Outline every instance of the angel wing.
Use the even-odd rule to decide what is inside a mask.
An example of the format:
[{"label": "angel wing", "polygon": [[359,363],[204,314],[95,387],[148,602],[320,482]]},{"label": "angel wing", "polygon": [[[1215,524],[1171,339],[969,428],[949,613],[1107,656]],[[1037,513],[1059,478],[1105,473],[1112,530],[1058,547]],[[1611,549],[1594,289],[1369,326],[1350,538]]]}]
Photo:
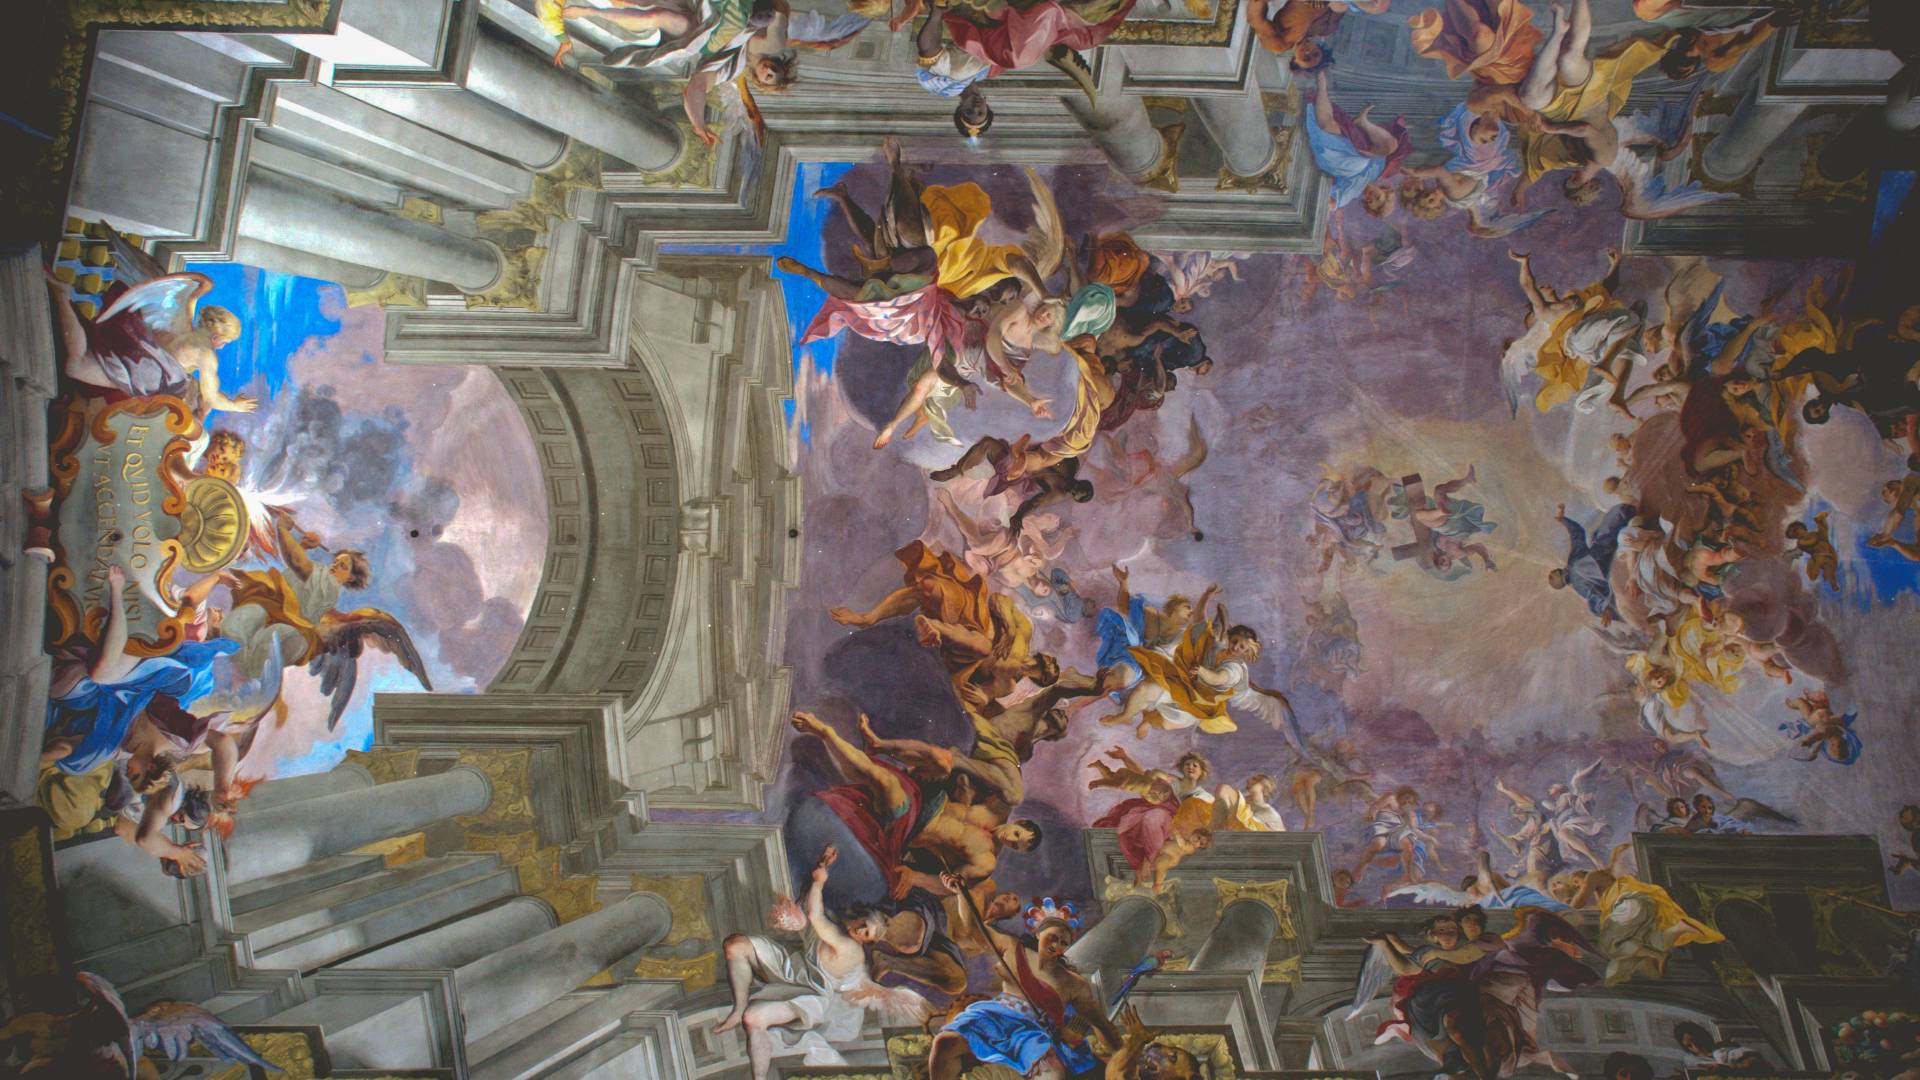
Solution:
[{"label": "angel wing", "polygon": [[742,75],[733,80],[714,86],[708,100],[711,105],[717,105],[719,131],[744,130],[750,137],[733,143],[742,177],[742,190],[751,190],[764,161],[767,129],[746,76]]},{"label": "angel wing", "polygon": [[1483,217],[1479,205],[1468,207],[1468,231],[1470,235],[1483,238],[1494,238],[1505,237],[1528,227],[1557,210],[1552,208],[1504,214],[1497,213]]},{"label": "angel wing", "polygon": [[1742,822],[1750,823],[1760,821],[1789,825],[1799,825],[1798,819],[1757,800],[1742,797],[1735,800],[1732,805],[1726,812],[1726,816]]},{"label": "angel wing", "polygon": [[1371,945],[1359,976],[1352,1007],[1347,1015],[1348,1020],[1356,1018],[1379,993],[1392,983],[1396,974],[1387,957],[1385,944],[1376,942]]},{"label": "angel wing", "polygon": [[129,1080],[137,1080],[140,1057],[141,1042],[129,1018],[123,1001],[115,988],[106,979],[88,972],[76,972],[74,978],[97,1009],[102,1013],[96,1029],[100,1037],[111,1040],[112,1045],[125,1058]]},{"label": "angel wing", "polygon": [[1523,335],[1510,343],[1503,354],[1500,363],[1502,387],[1509,405],[1511,416],[1516,418],[1527,377],[1533,372],[1539,349],[1546,343],[1553,330],[1553,324],[1548,320],[1536,318]]},{"label": "angel wing", "polygon": [[1604,760],[1597,760],[1590,765],[1578,771],[1572,776],[1569,786],[1573,794],[1584,797],[1591,797],[1596,791],[1600,772],[1605,766]]},{"label": "angel wing", "polygon": [[191,1046],[197,1043],[213,1056],[227,1062],[240,1062],[275,1072],[283,1071],[256,1053],[245,1041],[217,1016],[200,1007],[177,1001],[161,1001],[131,1019],[133,1036],[140,1045],[159,1050],[171,1062],[188,1056]]},{"label": "angel wing", "polygon": [[117,231],[108,226],[109,249],[114,267],[115,280],[131,288],[152,280],[167,276],[169,272],[162,263],[133,243]]},{"label": "angel wing", "polygon": [[1465,893],[1436,882],[1422,882],[1401,886],[1390,891],[1387,895],[1409,897],[1419,904],[1437,906],[1462,907],[1475,903],[1474,898]]},{"label": "angel wing", "polygon": [[1630,155],[1617,172],[1622,192],[1622,214],[1630,220],[1654,220],[1672,217],[1704,205],[1736,197],[1735,193],[1706,191],[1698,181],[1691,180],[1670,190],[1665,178],[1657,173],[1655,163]]},{"label": "angel wing", "polygon": [[831,51],[851,42],[873,21],[863,16],[848,14],[831,16],[818,12],[794,12],[789,17],[787,35],[789,44],[795,47],[824,51]]},{"label": "angel wing", "polygon": [[179,273],[154,278],[129,289],[95,318],[95,323],[105,323],[121,315],[134,314],[143,320],[156,333],[184,333],[192,328],[197,299],[212,289],[212,281],[199,273]]},{"label": "angel wing", "polygon": [[1305,757],[1308,749],[1295,712],[1289,699],[1281,692],[1249,682],[1249,689],[1254,693],[1239,703],[1259,713],[1272,729],[1283,732],[1291,749]]},{"label": "angel wing", "polygon": [[370,645],[399,659],[403,667],[417,678],[424,690],[432,689],[424,663],[405,627],[389,613],[374,608],[363,608],[350,612],[329,611],[323,616],[318,629],[321,637],[320,653],[309,663],[309,673],[321,679],[321,692],[332,700],[326,728],[331,732],[337,725],[357,684],[358,662],[366,646]]},{"label": "angel wing", "polygon": [[1059,209],[1050,188],[1033,168],[1027,167],[1025,172],[1035,199],[1034,212],[1035,224],[1029,229],[1020,246],[1038,271],[1039,281],[1029,284],[1044,290],[1044,283],[1056,273],[1060,266],[1066,249],[1066,238]]}]

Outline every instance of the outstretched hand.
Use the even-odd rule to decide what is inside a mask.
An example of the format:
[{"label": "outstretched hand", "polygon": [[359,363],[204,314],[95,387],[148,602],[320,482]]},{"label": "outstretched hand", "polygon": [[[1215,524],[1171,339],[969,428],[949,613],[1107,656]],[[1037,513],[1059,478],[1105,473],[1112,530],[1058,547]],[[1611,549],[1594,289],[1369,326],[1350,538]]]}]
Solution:
[{"label": "outstretched hand", "polygon": [[828,845],[822,852],[811,873],[811,879],[816,883],[823,883],[828,879],[830,867],[838,860],[838,850],[836,846]]}]

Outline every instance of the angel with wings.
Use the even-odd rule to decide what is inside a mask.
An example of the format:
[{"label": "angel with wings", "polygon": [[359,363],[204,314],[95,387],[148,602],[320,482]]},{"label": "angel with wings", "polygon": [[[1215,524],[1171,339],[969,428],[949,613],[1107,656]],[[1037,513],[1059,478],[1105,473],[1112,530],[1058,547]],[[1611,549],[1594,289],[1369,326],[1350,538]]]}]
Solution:
[{"label": "angel with wings", "polygon": [[322,566],[309,553],[327,553],[318,538],[300,530],[284,512],[276,512],[278,557],[286,569],[226,571],[221,575],[233,598],[231,607],[220,633],[239,646],[234,665],[247,678],[257,678],[271,666],[304,665],[321,680],[321,691],[332,700],[326,729],[335,729],[357,685],[359,659],[368,645],[394,656],[428,691],[432,688],[425,664],[406,628],[390,613],[369,607],[343,612],[336,607],[343,591],[367,588],[372,569],[364,553],[350,548],[334,551]]},{"label": "angel with wings", "polygon": [[1613,294],[1619,285],[1620,251],[1608,249],[1606,274],[1594,282],[1570,294],[1539,283],[1534,275],[1530,256],[1509,251],[1518,266],[1519,283],[1528,301],[1524,335],[1508,342],[1501,360],[1501,380],[1511,412],[1516,415],[1528,373],[1538,376],[1542,384],[1534,396],[1535,409],[1543,413],[1572,398],[1583,413],[1597,407],[1600,388],[1587,389],[1595,373],[1614,388],[1608,403],[1632,419],[1625,388],[1632,369],[1649,361],[1638,349],[1645,324],[1644,307],[1622,305]]},{"label": "angel with wings", "polygon": [[1597,952],[1606,958],[1605,985],[1613,986],[1639,975],[1664,976],[1671,953],[1685,945],[1717,943],[1726,940],[1714,927],[1687,914],[1662,887],[1633,877],[1630,844],[1615,846],[1608,860],[1595,869],[1569,872],[1554,879],[1550,891],[1573,910],[1594,909],[1601,915]]},{"label": "angel with wings", "polygon": [[23,1059],[10,1062],[20,1070],[10,1075],[78,1080],[100,1077],[134,1077],[141,1074],[147,1052],[156,1051],[170,1064],[189,1057],[209,1058],[277,1073],[283,1070],[266,1060],[220,1018],[198,1006],[175,1000],[159,1000],[137,1014],[130,1014],[115,987],[96,974],[77,972],[73,977],[79,988],[78,1008],[74,1012],[25,1011],[0,1024],[0,1045]]},{"label": "angel with wings", "polygon": [[1217,607],[1214,622],[1193,622],[1170,654],[1146,647],[1130,647],[1129,654],[1144,676],[1128,693],[1120,712],[1101,718],[1104,724],[1134,724],[1136,737],[1143,738],[1153,729],[1176,730],[1195,728],[1212,735],[1238,730],[1232,712],[1259,717],[1276,729],[1285,727],[1293,710],[1284,695],[1251,682],[1250,665],[1260,657],[1261,645],[1257,632],[1245,625],[1228,625],[1224,605]]},{"label": "angel with wings", "polygon": [[227,309],[198,303],[213,287],[211,279],[196,273],[172,274],[116,233],[111,238],[117,277],[104,293],[105,309],[84,322],[70,300],[71,287],[49,271],[47,276],[64,353],[63,373],[96,393],[115,393],[135,397],[162,395],[188,398],[202,418],[210,410],[251,413],[258,405],[252,397],[225,395],[219,384],[217,351],[240,337],[241,322]]},{"label": "angel with wings", "polygon": [[1563,859],[1576,853],[1595,866],[1606,865],[1587,842],[1608,830],[1607,824],[1592,814],[1595,789],[1604,761],[1597,760],[1574,774],[1568,784],[1551,784],[1545,796],[1535,799],[1522,794],[1496,779],[1495,788],[1513,803],[1514,815],[1524,821],[1521,831],[1505,838],[1511,847],[1523,842],[1542,845],[1552,842]]}]

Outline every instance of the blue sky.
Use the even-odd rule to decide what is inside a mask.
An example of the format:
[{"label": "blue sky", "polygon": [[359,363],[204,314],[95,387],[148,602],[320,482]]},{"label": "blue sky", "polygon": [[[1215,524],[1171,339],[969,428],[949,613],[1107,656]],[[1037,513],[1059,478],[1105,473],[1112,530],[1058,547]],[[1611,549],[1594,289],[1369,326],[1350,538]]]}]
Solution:
[{"label": "blue sky", "polygon": [[[820,269],[824,264],[822,229],[833,205],[816,197],[821,189],[839,181],[853,166],[848,163],[804,163],[799,166],[794,186],[785,242],[775,245],[671,245],[663,250],[676,253],[755,254],[775,257],[788,256]],[[826,297],[824,291],[804,279],[774,271],[774,276],[782,286],[789,320],[790,338],[796,341],[817,314]],[[804,359],[811,359],[816,372],[831,372],[838,342],[831,338],[796,350],[793,357],[796,373]],[[793,419],[794,403],[788,402],[786,408],[789,421]],[[800,434],[803,442],[810,436],[803,424]]]}]

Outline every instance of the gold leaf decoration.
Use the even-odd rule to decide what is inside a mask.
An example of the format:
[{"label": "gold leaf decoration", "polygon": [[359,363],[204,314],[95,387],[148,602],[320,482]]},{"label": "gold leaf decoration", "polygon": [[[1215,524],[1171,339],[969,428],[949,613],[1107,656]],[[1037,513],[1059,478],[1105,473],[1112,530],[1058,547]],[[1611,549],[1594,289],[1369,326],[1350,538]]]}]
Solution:
[{"label": "gold leaf decoration", "polygon": [[417,832],[382,840],[355,849],[355,854],[375,854],[383,856],[386,867],[394,867],[421,860],[427,856],[425,832]]},{"label": "gold leaf decoration", "polygon": [[347,750],[345,758],[346,762],[366,769],[373,777],[376,784],[389,783],[417,776],[420,751],[416,749],[380,749],[369,751]]},{"label": "gold leaf decoration", "polygon": [[1162,141],[1161,156],[1155,166],[1136,180],[1140,185],[1172,193],[1179,192],[1179,168],[1178,151],[1185,129],[1185,123],[1175,122],[1158,128]]},{"label": "gold leaf decoration", "polygon": [[1289,899],[1290,882],[1284,879],[1255,883],[1239,883],[1216,877],[1212,881],[1218,897],[1217,912],[1223,914],[1230,905],[1244,900],[1259,903],[1272,910],[1278,921],[1277,937],[1290,940],[1296,937]]},{"label": "gold leaf decoration", "polygon": [[530,825],[533,820],[531,797],[531,749],[507,750],[462,750],[458,757],[458,764],[478,769],[490,781],[492,796],[490,803],[481,813],[456,819],[465,827],[496,830],[511,826]]},{"label": "gold leaf decoration", "polygon": [[1222,191],[1234,190],[1256,193],[1264,190],[1284,194],[1289,191],[1288,174],[1290,170],[1292,142],[1294,129],[1290,127],[1279,127],[1272,130],[1274,151],[1266,167],[1253,176],[1240,176],[1223,165],[1220,171],[1216,189]]},{"label": "gold leaf decoration", "polygon": [[701,874],[662,876],[633,875],[630,883],[632,891],[649,893],[658,897],[668,906],[673,920],[668,935],[660,944],[668,946],[691,940],[711,940],[716,936],[707,919],[708,904],[705,879]]},{"label": "gold leaf decoration", "polygon": [[695,994],[717,983],[719,953],[710,951],[691,958],[682,958],[647,956],[641,957],[632,972],[634,976],[644,979],[677,980],[682,981],[685,994]]},{"label": "gold leaf decoration", "polygon": [[426,284],[423,278],[387,272],[365,289],[346,289],[346,302],[349,307],[376,305],[387,307],[401,307],[426,308]]},{"label": "gold leaf decoration", "polygon": [[[313,1080],[318,1076],[315,1052],[307,1033],[298,1031],[276,1031],[260,1032],[250,1031],[243,1027],[236,1032],[254,1051],[283,1071],[271,1075],[288,1080]],[[208,1080],[247,1080],[251,1074],[250,1066],[237,1064],[210,1076]]]}]

